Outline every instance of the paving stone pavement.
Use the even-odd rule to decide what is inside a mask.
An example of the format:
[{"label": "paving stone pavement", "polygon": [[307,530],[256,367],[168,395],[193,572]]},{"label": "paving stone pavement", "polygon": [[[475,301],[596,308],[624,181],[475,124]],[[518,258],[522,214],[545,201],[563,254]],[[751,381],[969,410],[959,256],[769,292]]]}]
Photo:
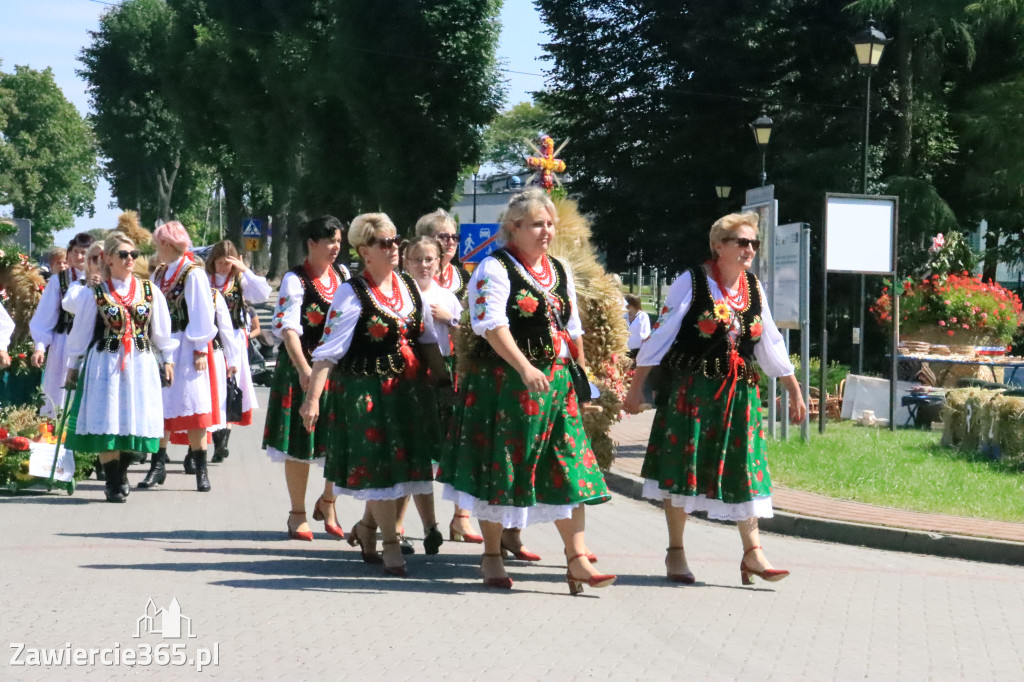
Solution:
[{"label": "paving stone pavement", "polygon": [[[511,594],[484,589],[478,578],[479,546],[446,543],[437,557],[409,556],[409,578],[387,578],[345,543],[330,539],[314,521],[314,543],[286,540],[287,499],[282,471],[259,451],[260,426],[236,431],[228,461],[211,467],[212,493],[200,494],[179,466],[185,448],[174,448],[168,484],[153,491],[134,491],[125,506],[104,503],[100,482],[86,482],[70,497],[61,492],[0,496],[4,532],[0,544],[0,631],[6,641],[37,648],[139,648],[185,643],[188,656],[216,644],[219,661],[201,672],[168,666],[14,667],[11,648],[0,665],[0,680],[155,678],[426,680],[1018,680],[1024,678],[1024,659],[1017,643],[1024,628],[1024,585],[1020,568],[858,548],[765,534],[763,540],[770,559],[794,573],[784,582],[741,587],[737,567],[741,552],[735,527],[692,520],[687,531],[687,555],[699,582],[693,586],[670,585],[663,577],[665,534],[662,514],[652,505],[620,497],[588,511],[588,546],[600,556],[599,568],[620,575],[616,586],[569,597],[557,534],[551,524],[526,530],[525,539],[545,559],[537,565],[509,562],[515,586]],[[134,632],[150,598],[164,609],[176,598],[196,637],[178,640]],[[338,510],[346,532],[360,515],[360,504],[339,498]],[[448,520],[452,507],[438,498],[438,518]],[[414,511],[409,511],[409,535],[421,536]],[[309,485],[308,510],[319,493],[319,480]],[[146,467],[135,466],[130,477],[137,483]]]}]

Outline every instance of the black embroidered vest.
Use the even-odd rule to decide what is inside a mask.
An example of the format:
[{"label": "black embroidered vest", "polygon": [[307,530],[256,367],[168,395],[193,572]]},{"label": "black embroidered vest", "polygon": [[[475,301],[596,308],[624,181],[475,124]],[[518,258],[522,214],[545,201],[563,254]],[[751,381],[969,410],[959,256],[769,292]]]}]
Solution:
[{"label": "black embroidered vest", "polygon": [[[530,362],[538,366],[550,364],[557,356],[553,341],[556,330],[553,317],[548,310],[548,297],[553,297],[561,311],[561,319],[567,324],[572,312],[572,302],[568,294],[567,278],[564,266],[555,258],[550,258],[555,279],[553,287],[547,293],[522,274],[515,264],[513,256],[504,248],[491,254],[506,271],[510,281],[510,292],[506,307],[506,315],[509,321],[509,329],[518,348]],[[485,338],[478,337],[473,354],[480,358],[493,360],[499,358]],[[478,279],[478,285],[483,282],[483,289],[470,293],[471,303],[483,304],[486,294],[486,282]]]},{"label": "black embroidered vest", "polygon": [[451,262],[452,270],[452,288],[442,287],[450,290],[461,302],[466,294],[468,284],[470,280],[470,273],[460,264],[455,262]]},{"label": "black embroidered vest", "polygon": [[[73,324],[74,315],[66,311],[59,301],[58,306],[58,318],[54,329],[54,333],[61,334],[69,333]],[[71,282],[71,275],[72,269],[69,268],[57,274],[60,297],[61,302],[66,295]]]},{"label": "black embroidered vest", "polygon": [[[710,378],[725,378],[729,373],[729,355],[732,345],[728,332],[728,326],[716,319],[714,300],[704,268],[699,266],[690,269],[692,284],[692,296],[690,308],[682,321],[679,331],[672,345],[662,361],[662,365],[679,368],[689,372],[700,373]],[[755,345],[760,341],[762,330],[762,302],[756,277],[750,272],[745,273],[749,294],[747,307],[739,311],[728,310],[739,319],[740,333],[735,342],[738,355],[745,361],[741,377],[752,384],[757,382],[757,374],[753,366]]]},{"label": "black embroidered vest", "polygon": [[[302,331],[300,338],[300,344],[307,362],[312,362],[312,352],[319,344],[323,334],[326,318],[332,302],[322,297],[306,271],[303,263],[294,267],[289,271],[298,277],[303,287],[303,299],[300,311],[300,323]],[[332,267],[339,280],[339,285],[348,279],[345,273],[333,263]]]},{"label": "black embroidered vest", "polygon": [[132,304],[130,310],[107,293],[101,284],[93,287],[98,312],[92,345],[101,351],[116,353],[122,345],[122,339],[129,326],[137,351],[146,352],[151,350],[149,331],[152,313],[152,284],[150,280],[143,280],[133,275],[136,285],[142,288],[143,297],[141,301]]},{"label": "black embroidered vest", "polygon": [[[189,321],[188,307],[184,296],[185,284],[191,271],[198,267],[195,263],[187,262],[171,288],[167,291],[163,291],[168,307],[171,320],[171,333],[177,333],[185,330]],[[153,275],[153,280],[159,283],[163,282],[163,278],[166,273],[167,265],[160,265]]]},{"label": "black embroidered vest", "polygon": [[225,299],[229,312],[233,329],[241,329],[245,328],[245,318],[246,312],[241,279],[241,275],[237,273],[226,282],[226,288],[221,292]]},{"label": "black embroidered vest", "polygon": [[211,286],[211,292],[214,311],[214,325],[217,329],[217,333],[212,340],[212,347],[214,351],[220,350],[223,351],[225,345],[222,336],[222,332],[220,328],[217,324],[217,300],[218,288],[214,286]]},{"label": "black embroidered vest", "polygon": [[364,277],[353,278],[350,282],[361,305],[361,313],[355,327],[351,343],[346,353],[337,363],[336,371],[343,374],[386,377],[401,375],[406,367],[406,360],[401,351],[403,340],[415,353],[419,353],[417,342],[423,331],[423,302],[414,280],[408,273],[399,274],[415,306],[403,323],[395,313],[375,299]]}]

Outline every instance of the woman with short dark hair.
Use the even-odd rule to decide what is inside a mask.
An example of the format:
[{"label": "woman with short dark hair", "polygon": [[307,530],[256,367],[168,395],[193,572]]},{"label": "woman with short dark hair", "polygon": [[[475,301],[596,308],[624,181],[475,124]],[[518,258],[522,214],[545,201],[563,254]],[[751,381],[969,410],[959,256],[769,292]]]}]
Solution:
[{"label": "woman with short dark hair", "polygon": [[[271,331],[282,343],[285,352],[279,353],[271,388],[263,440],[263,446],[271,460],[284,463],[285,475],[291,506],[287,523],[289,538],[312,542],[313,536],[306,518],[305,496],[311,464],[315,462],[323,467],[327,451],[327,429],[325,423],[318,423],[308,430],[299,417],[298,410],[309,387],[313,352],[323,336],[328,313],[339,286],[351,277],[346,267],[334,264],[343,244],[343,225],[337,218],[327,215],[308,221],[301,227],[307,254],[304,261],[290,269],[282,280]],[[325,481],[322,494],[314,505],[313,519],[324,521],[326,533],[342,539],[345,535],[337,522],[332,482]]]}]

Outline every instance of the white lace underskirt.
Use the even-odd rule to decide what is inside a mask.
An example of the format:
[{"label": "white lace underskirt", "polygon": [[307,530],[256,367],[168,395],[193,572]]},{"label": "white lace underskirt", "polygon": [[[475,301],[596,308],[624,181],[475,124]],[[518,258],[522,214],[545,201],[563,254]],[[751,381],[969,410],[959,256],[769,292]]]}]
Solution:
[{"label": "white lace underskirt", "polygon": [[294,457],[287,453],[270,446],[266,448],[267,454],[271,461],[277,463],[283,463],[287,461],[293,461],[308,464],[317,464],[321,469],[325,467],[326,460],[325,456],[318,457],[312,460],[308,460]]},{"label": "white lace underskirt", "polygon": [[707,512],[708,518],[717,520],[732,521],[743,521],[754,517],[765,518],[770,518],[774,515],[770,495],[757,497],[748,502],[738,503],[727,503],[720,500],[708,498],[704,495],[686,495],[674,494],[660,488],[659,481],[652,479],[645,479],[642,494],[644,498],[659,500],[670,499],[673,507],[683,507],[688,514],[697,511]]},{"label": "white lace underskirt", "polygon": [[403,482],[387,488],[349,489],[335,485],[333,489],[335,495],[343,494],[362,501],[376,501],[400,499],[410,495],[433,495],[433,481],[411,481]]},{"label": "white lace underskirt", "polygon": [[492,505],[469,494],[457,490],[449,484],[442,484],[443,499],[454,502],[461,509],[470,511],[478,520],[500,523],[503,528],[515,528],[522,529],[531,524],[551,522],[571,518],[572,513],[577,504],[561,505],[538,504],[531,507],[520,507]]}]

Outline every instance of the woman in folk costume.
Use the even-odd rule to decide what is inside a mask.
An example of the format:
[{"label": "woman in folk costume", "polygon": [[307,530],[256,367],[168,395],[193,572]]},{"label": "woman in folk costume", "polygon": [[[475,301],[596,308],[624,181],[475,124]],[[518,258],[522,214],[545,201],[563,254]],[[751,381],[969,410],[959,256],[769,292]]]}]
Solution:
[{"label": "woman in folk costume", "polygon": [[[226,302],[232,328],[231,334],[240,350],[238,371],[235,376],[242,395],[242,416],[237,425],[244,426],[251,424],[253,408],[258,407],[248,357],[247,306],[267,301],[272,289],[265,278],[257,276],[241,260],[234,244],[228,239],[213,245],[206,263],[206,269],[212,285],[222,294]],[[213,435],[214,449],[212,461],[218,463],[229,456],[228,443],[231,432],[231,423],[224,429],[215,431]]]},{"label": "woman in folk costume", "polygon": [[[434,553],[443,541],[434,517],[432,460],[438,457],[441,435],[434,387],[427,382],[428,366],[434,382],[446,382],[447,372],[437,348],[432,316],[411,276],[397,274],[399,237],[392,221],[383,213],[360,214],[352,223],[349,240],[365,264],[362,275],[341,286],[331,305],[322,342],[313,353],[313,374],[300,413],[307,428],[327,429],[325,476],[336,485],[334,490],[367,502],[363,517],[350,532],[349,544],[358,544],[366,563],[382,563],[388,575],[406,575],[396,525],[396,501],[408,495],[424,495],[416,501],[427,533],[427,553]],[[374,546],[377,527],[384,538],[382,555],[378,555]]]},{"label": "woman in folk costume", "polygon": [[670,287],[660,319],[638,353],[636,373],[624,404],[626,412],[637,413],[643,401],[643,385],[652,367],[659,366],[662,374],[656,412],[642,470],[645,497],[663,501],[669,538],[665,561],[668,580],[690,584],[695,580],[686,560],[682,533],[689,513],[705,510],[711,519],[737,521],[743,548],[740,569],[743,584],[749,584],[751,574],[771,582],[786,578],[788,571],[772,568],[760,546],[757,518],[773,515],[756,362],[769,375],[780,377],[790,396],[790,418],[802,421],[806,409],[783,339],[775,325],[756,276],[748,272],[759,246],[757,213],[728,214],[714,223],[709,238],[713,259],[680,275]]},{"label": "woman in folk costume", "polygon": [[95,239],[87,233],[78,233],[68,245],[66,260],[68,267],[51,275],[29,324],[30,333],[35,347],[30,359],[32,366],[39,367],[45,366],[42,388],[45,398],[40,413],[45,416],[55,417],[58,410],[62,409],[65,395],[64,383],[67,367],[65,348],[67,336],[70,332],[74,316],[62,308],[62,302],[72,284],[84,278],[87,251]]},{"label": "woman in folk costume", "polygon": [[129,489],[126,474],[132,452],[155,453],[164,434],[164,419],[161,396],[152,389],[161,383],[161,364],[167,381],[173,381],[174,357],[179,342],[171,334],[171,322],[166,302],[160,290],[149,281],[133,275],[132,268],[139,253],[132,240],[116,231],[104,241],[104,281],[91,289],[82,289],[92,294],[76,296],[73,326],[67,340],[67,387],[76,390],[67,425],[65,445],[69,450],[98,453],[105,472],[105,495],[108,502],[125,502]]},{"label": "woman in folk costume", "polygon": [[[341,250],[344,236],[342,223],[334,216],[324,216],[305,222],[302,228],[307,254],[305,261],[293,267],[282,280],[271,332],[283,343],[285,353],[280,351],[272,382],[262,445],[272,460],[283,464],[291,506],[287,523],[289,538],[312,542],[314,536],[307,523],[305,496],[311,463],[317,462],[322,468],[326,454],[327,429],[323,422],[314,430],[308,430],[299,417],[298,410],[310,382],[312,355],[323,335],[329,309],[340,285],[351,277],[346,267],[334,263]],[[342,539],[344,534],[336,520],[334,485],[325,480],[322,494],[314,506],[313,519],[324,521],[326,533]]]},{"label": "woman in folk costume", "polygon": [[567,563],[566,578],[571,594],[579,594],[584,582],[595,588],[611,585],[617,576],[597,574],[585,545],[582,503],[606,502],[610,495],[584,430],[568,362],[584,363],[582,331],[571,272],[563,263],[545,255],[555,233],[557,213],[550,199],[541,190],[531,189],[511,198],[500,229],[506,246],[485,259],[475,271],[470,283],[472,328],[477,337],[469,369],[460,377],[459,402],[438,475],[446,496],[479,517],[485,543],[481,566],[486,586],[509,589],[513,586],[503,564],[502,550],[523,552],[503,538],[502,527],[520,529],[531,523],[554,521],[563,541]]},{"label": "woman in folk costume", "polygon": [[216,379],[211,379],[212,341],[217,333],[214,308],[209,281],[203,269],[192,261],[190,252],[191,240],[184,226],[176,220],[158,226],[153,235],[161,264],[154,273],[153,281],[160,289],[166,299],[172,322],[172,335],[180,342],[175,356],[176,381],[162,390],[166,437],[161,440],[161,448],[153,458],[150,471],[139,487],[147,488],[163,482],[168,458],[166,450],[170,433],[185,431],[188,435],[189,451],[185,461],[186,472],[195,471],[197,491],[208,492],[210,488],[207,466],[206,429],[214,424],[216,408],[211,397]]},{"label": "woman in folk costume", "polygon": [[1,303],[0,306],[0,369],[8,368],[11,364],[11,359],[8,350],[10,344],[10,340],[15,330],[15,323]]},{"label": "woman in folk costume", "polygon": [[[227,377],[237,375],[240,362],[238,340],[233,333],[233,329],[227,304],[222,294],[216,288],[212,288],[210,293],[214,304],[217,333],[212,342],[212,369],[210,374],[212,403],[214,407],[213,424],[209,427],[210,439],[216,443],[218,439],[218,434],[222,433],[228,428],[227,417]],[[177,445],[189,445],[187,430],[171,433],[170,442]]]}]

